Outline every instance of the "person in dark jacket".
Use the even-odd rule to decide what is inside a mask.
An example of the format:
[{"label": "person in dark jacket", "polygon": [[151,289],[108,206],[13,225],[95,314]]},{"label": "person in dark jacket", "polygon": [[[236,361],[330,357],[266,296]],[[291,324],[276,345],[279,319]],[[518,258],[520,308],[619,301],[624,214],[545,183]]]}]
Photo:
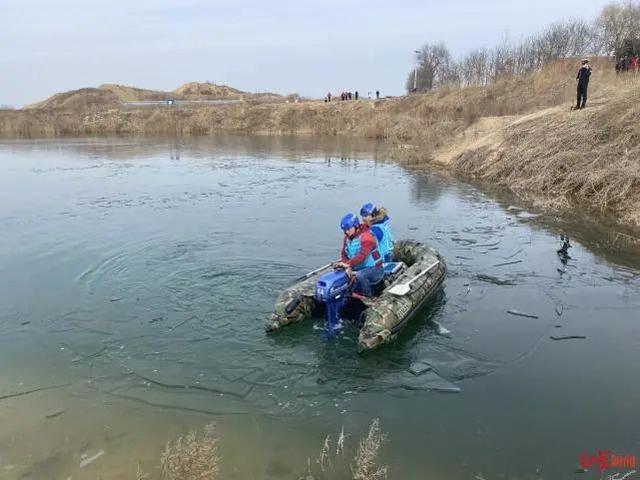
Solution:
[{"label": "person in dark jacket", "polygon": [[582,64],[578,72],[576,78],[577,82],[577,100],[576,109],[585,108],[587,99],[587,91],[590,77],[592,70],[588,59],[583,59]]}]

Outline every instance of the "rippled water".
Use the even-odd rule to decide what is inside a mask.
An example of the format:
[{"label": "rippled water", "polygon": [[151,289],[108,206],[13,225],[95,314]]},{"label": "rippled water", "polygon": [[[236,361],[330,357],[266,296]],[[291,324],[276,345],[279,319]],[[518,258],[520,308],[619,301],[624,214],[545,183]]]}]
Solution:
[{"label": "rippled water", "polygon": [[[318,455],[325,437],[345,429],[354,441],[377,416],[390,439],[383,452],[392,478],[570,478],[582,452],[605,448],[625,454],[640,451],[637,368],[640,360],[640,258],[635,238],[581,217],[549,218],[510,206],[513,200],[428,172],[410,171],[388,162],[380,145],[331,140],[230,137],[187,141],[113,139],[1,143],[0,148],[0,448],[0,478],[133,478],[138,463],[152,472],[167,439],[214,420],[218,426],[224,478],[299,478]],[[319,331],[321,319],[266,337],[262,326],[279,291],[301,274],[336,257],[342,236],[337,226],[340,215],[372,200],[388,207],[397,236],[427,241],[442,253],[450,268],[443,293],[410,324],[394,345],[366,355],[356,354],[356,332],[347,328],[335,342],[325,343]],[[571,258],[565,267],[556,255],[560,232],[572,236]],[[418,376],[410,372],[417,362],[428,363],[434,370]],[[104,449],[105,454],[81,470],[80,460]],[[526,312],[540,318],[510,315],[507,310]],[[581,336],[585,339],[555,340],[551,337]]]}]

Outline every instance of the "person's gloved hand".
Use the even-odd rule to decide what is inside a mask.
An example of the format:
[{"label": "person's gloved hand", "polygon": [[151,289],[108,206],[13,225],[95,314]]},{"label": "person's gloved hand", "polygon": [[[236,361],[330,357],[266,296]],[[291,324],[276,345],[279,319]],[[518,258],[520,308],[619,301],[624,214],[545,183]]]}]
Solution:
[{"label": "person's gloved hand", "polygon": [[346,271],[347,274],[350,280],[353,281],[355,278],[355,273],[351,268],[347,268]]},{"label": "person's gloved hand", "polygon": [[344,262],[334,262],[332,266],[335,268],[345,269],[345,270],[350,268],[349,264],[348,264]]}]

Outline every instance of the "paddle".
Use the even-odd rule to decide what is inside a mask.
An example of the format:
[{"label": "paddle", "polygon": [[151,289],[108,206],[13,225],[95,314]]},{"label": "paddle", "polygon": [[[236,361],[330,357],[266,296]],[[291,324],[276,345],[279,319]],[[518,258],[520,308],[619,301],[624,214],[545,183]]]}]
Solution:
[{"label": "paddle", "polygon": [[439,265],[440,261],[436,261],[431,265],[424,270],[409,281],[407,283],[401,284],[396,285],[389,289],[389,292],[395,295],[402,296],[410,292],[411,291],[410,287],[411,283],[421,277],[427,273],[433,268],[438,265]]},{"label": "paddle", "polygon": [[326,268],[331,266],[334,262],[327,264],[317,269],[307,273],[296,279],[294,282],[295,283],[308,278],[322,270]]}]

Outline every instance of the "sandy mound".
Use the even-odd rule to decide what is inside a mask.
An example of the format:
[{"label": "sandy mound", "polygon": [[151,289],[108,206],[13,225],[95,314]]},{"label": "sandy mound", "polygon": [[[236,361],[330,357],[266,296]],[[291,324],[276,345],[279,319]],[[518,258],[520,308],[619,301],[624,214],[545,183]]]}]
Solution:
[{"label": "sandy mound", "polygon": [[116,108],[127,102],[131,102],[153,100],[163,100],[172,95],[170,93],[143,89],[115,84],[104,84],[96,88],[84,88],[56,94],[42,101],[27,106],[28,109],[62,109],[74,111],[88,109],[97,107],[104,108]]},{"label": "sandy mound", "polygon": [[238,99],[248,94],[247,93],[231,87],[209,83],[189,82],[176,89],[172,92],[175,98],[188,100],[205,99]]},{"label": "sandy mound", "polygon": [[96,88],[84,88],[56,94],[43,101],[26,106],[29,109],[62,109],[75,111],[91,109],[93,107],[109,108],[114,107],[118,107],[121,103],[117,95],[110,91]]},{"label": "sandy mound", "polygon": [[116,84],[104,84],[96,88],[85,88],[56,94],[43,101],[26,106],[27,109],[62,109],[72,111],[100,108],[116,108],[130,102],[153,101],[161,101],[171,98],[179,100],[227,100],[268,101],[275,102],[284,100],[283,96],[271,93],[264,93],[254,94],[246,92],[227,86],[209,83],[189,82],[170,92],[151,90]]},{"label": "sandy mound", "polygon": [[163,100],[171,96],[171,94],[167,92],[143,89],[139,88],[115,84],[102,84],[98,89],[111,92],[117,96],[122,103],[141,101],[154,101]]}]

